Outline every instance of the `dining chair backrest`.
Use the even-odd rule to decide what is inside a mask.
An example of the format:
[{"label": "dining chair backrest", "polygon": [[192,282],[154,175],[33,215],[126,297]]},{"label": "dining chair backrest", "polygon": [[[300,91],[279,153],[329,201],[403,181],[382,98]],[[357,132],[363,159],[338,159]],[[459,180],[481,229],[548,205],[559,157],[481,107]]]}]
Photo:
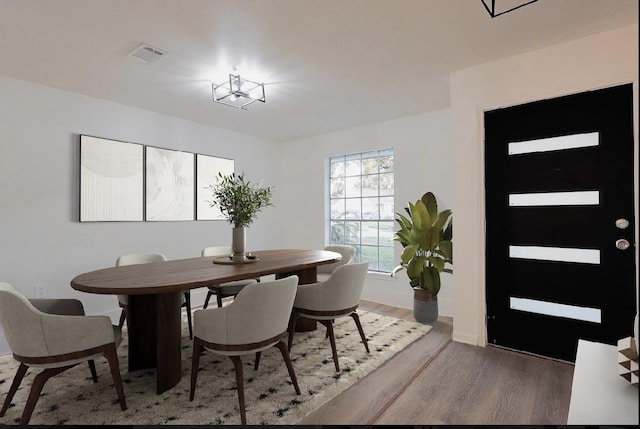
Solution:
[{"label": "dining chair backrest", "polygon": [[12,285],[5,283],[0,283],[0,321],[8,344],[13,353],[22,356],[46,356],[48,352],[46,346],[45,335],[43,331],[43,327],[40,322],[42,313],[38,310],[22,295],[15,290]]},{"label": "dining chair backrest", "polygon": [[316,301],[313,305],[320,311],[341,310],[353,307],[359,304],[368,268],[368,261],[362,263],[342,265],[336,268],[329,278],[323,282],[309,287],[319,288],[321,296]]},{"label": "dining chair backrest", "polygon": [[118,257],[116,262],[116,266],[122,266],[129,265],[142,264],[167,261],[167,257],[162,254],[154,253],[149,254],[132,254],[122,255]]},{"label": "dining chair backrest", "polygon": [[212,246],[214,247],[209,247],[202,249],[201,256],[204,257],[211,257],[226,256],[231,255],[232,251],[231,247],[227,246]]},{"label": "dining chair backrest", "polygon": [[342,257],[340,261],[334,262],[335,263],[321,265],[317,267],[317,272],[320,274],[330,274],[339,266],[349,264],[353,262],[355,257],[355,251],[354,247],[346,245],[329,245],[324,248],[324,250],[329,251],[340,253]]},{"label": "dining chair backrest", "polygon": [[[281,334],[287,330],[292,307],[295,298],[298,279],[296,275],[273,281],[250,284],[244,287],[238,294],[233,302],[222,308],[198,310],[194,313],[195,336],[211,342],[223,344],[248,344],[257,343]],[[222,312],[226,313],[225,324],[207,317],[207,312]]]}]

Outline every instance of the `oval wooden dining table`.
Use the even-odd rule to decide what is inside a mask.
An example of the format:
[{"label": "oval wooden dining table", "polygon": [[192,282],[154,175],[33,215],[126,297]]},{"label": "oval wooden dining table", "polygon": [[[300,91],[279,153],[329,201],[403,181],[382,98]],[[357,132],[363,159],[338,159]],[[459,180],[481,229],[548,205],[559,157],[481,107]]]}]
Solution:
[{"label": "oval wooden dining table", "polygon": [[78,275],[71,282],[71,287],[79,291],[97,294],[129,295],[127,319],[128,337],[128,371],[156,368],[156,390],[159,395],[179,383],[181,372],[181,291],[237,280],[249,279],[272,274],[279,278],[295,275],[299,276],[299,285],[317,282],[317,266],[339,261],[342,257],[339,253],[321,250],[291,249],[253,251],[258,260],[254,263],[236,264],[223,264],[213,263],[214,257],[203,257],[107,268]]}]

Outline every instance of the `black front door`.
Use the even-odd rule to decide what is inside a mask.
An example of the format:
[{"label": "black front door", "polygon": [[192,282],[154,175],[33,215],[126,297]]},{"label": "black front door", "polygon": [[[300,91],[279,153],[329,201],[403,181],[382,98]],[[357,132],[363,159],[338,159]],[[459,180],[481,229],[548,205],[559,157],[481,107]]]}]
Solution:
[{"label": "black front door", "polygon": [[635,265],[633,100],[632,85],[630,84],[485,112],[486,272],[487,324],[488,343],[494,345],[574,362],[578,338],[613,344],[619,339],[633,334],[633,320],[636,310]]}]

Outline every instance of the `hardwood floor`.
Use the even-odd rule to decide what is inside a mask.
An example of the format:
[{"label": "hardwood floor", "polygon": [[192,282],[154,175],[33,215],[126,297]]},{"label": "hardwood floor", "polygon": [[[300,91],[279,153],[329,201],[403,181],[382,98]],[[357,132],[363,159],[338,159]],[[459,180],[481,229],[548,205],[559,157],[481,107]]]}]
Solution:
[{"label": "hardwood floor", "polygon": [[[485,348],[456,343],[451,340],[452,318],[441,317],[429,333],[409,346],[370,374],[305,418],[300,425],[356,424],[361,425],[388,424],[421,425],[425,424],[566,425],[573,373],[573,365],[493,348]],[[413,321],[412,311],[363,301],[359,307],[365,310]]]}]

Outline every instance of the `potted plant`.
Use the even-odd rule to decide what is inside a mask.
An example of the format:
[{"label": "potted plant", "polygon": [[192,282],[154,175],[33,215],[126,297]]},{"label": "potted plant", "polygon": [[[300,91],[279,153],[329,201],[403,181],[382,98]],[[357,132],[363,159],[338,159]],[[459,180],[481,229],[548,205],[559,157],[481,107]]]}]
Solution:
[{"label": "potted plant", "polygon": [[245,261],[245,242],[246,228],[256,219],[257,213],[265,207],[271,206],[272,187],[263,187],[245,179],[244,173],[237,175],[233,173],[226,175],[218,172],[217,183],[206,187],[212,191],[213,200],[207,202],[213,207],[218,207],[229,223],[233,224],[232,247],[234,261]]},{"label": "potted plant", "polygon": [[401,257],[401,264],[393,270],[392,276],[405,269],[410,280],[410,285],[414,290],[414,316],[420,323],[432,323],[438,318],[437,295],[441,286],[440,276],[441,272],[452,273],[452,214],[451,210],[438,211],[437,201],[433,193],[427,191],[420,200],[405,207],[408,217],[396,212],[396,219],[400,228],[395,234],[394,240],[400,242],[404,248]]}]

